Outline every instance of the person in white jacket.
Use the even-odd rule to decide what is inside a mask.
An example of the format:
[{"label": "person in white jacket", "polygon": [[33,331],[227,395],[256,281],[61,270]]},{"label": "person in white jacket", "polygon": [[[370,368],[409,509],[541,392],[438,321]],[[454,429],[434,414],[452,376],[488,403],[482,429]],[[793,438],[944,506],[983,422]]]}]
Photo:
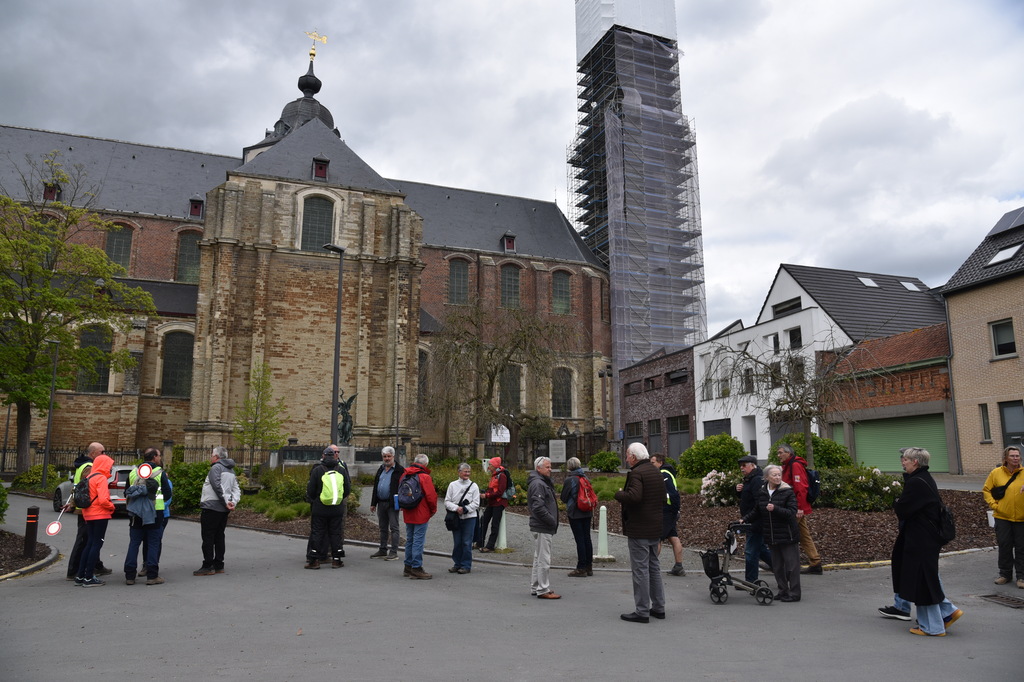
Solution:
[{"label": "person in white jacket", "polygon": [[471,468],[470,464],[464,462],[458,466],[458,478],[448,485],[444,502],[447,511],[458,514],[458,524],[452,531],[453,536],[452,567],[448,569],[450,573],[467,574],[471,572],[472,564],[472,545],[475,535],[480,498],[480,492],[476,483],[470,480]]}]

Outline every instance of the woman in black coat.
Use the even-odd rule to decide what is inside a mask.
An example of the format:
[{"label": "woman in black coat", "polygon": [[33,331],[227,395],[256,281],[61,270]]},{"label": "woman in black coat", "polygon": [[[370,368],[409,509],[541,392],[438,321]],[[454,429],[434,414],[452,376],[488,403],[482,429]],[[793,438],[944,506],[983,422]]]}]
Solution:
[{"label": "woman in black coat", "polygon": [[954,613],[959,611],[952,603],[946,600],[938,572],[939,555],[942,545],[938,532],[941,503],[936,483],[928,470],[930,455],[924,448],[904,448],[901,452],[901,463],[905,473],[903,492],[893,503],[899,524],[899,531],[892,552],[892,579],[894,592],[902,599],[916,604],[918,625],[909,632],[918,635],[945,636],[945,619],[952,623]]},{"label": "woman in black coat", "polygon": [[770,547],[772,555],[772,569],[777,582],[780,602],[799,602],[801,597],[799,551],[799,533],[797,523],[797,501],[794,489],[782,480],[782,468],[777,465],[768,465],[764,471],[765,484],[756,494],[756,507],[743,517],[742,522],[759,524],[765,542]]}]

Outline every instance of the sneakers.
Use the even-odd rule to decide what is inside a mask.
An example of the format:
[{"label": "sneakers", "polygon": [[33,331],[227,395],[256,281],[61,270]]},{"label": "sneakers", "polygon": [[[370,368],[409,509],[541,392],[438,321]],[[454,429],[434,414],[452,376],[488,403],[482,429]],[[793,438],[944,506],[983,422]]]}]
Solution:
[{"label": "sneakers", "polygon": [[576,569],[567,573],[568,577],[587,577],[588,574],[586,569]]},{"label": "sneakers", "polygon": [[878,609],[878,611],[883,617],[906,621],[911,620],[911,613],[902,611],[892,606],[886,606]]},{"label": "sneakers", "polygon": [[410,578],[422,580],[428,580],[432,578],[431,574],[425,572],[422,567],[411,567],[409,573]]},{"label": "sneakers", "polygon": [[193,572],[193,576],[212,576],[217,572],[211,567],[202,567]]},{"label": "sneakers", "polygon": [[822,565],[820,564],[808,566],[800,570],[800,574],[811,575],[823,575],[823,570]]},{"label": "sneakers", "polygon": [[76,586],[82,586],[86,579],[82,577],[77,577],[77,576],[73,578],[74,584]]},{"label": "sneakers", "polygon": [[678,576],[685,576],[685,571],[684,567],[680,564],[675,564],[672,569],[668,573],[669,575]]},{"label": "sneakers", "polygon": [[103,586],[107,583],[95,577],[92,578],[84,579],[81,583],[81,587],[90,587]]},{"label": "sneakers", "polygon": [[458,567],[454,566],[452,568],[451,566],[448,570],[449,573],[458,573],[459,569]]},{"label": "sneakers", "polygon": [[944,625],[946,629],[947,629],[961,617],[965,613],[960,609],[956,609],[954,612],[944,618],[943,619]]},{"label": "sneakers", "polygon": [[459,568],[457,571],[458,574],[463,575],[471,573],[471,569],[463,568]]},{"label": "sneakers", "polygon": [[927,633],[922,630],[918,627],[909,629],[909,633],[921,636],[927,636],[940,637],[947,636],[945,632],[935,634]]},{"label": "sneakers", "polygon": [[307,561],[307,562],[304,566],[305,569],[318,570],[320,569],[320,561],[316,559],[312,559]]},{"label": "sneakers", "polygon": [[378,558],[385,558],[389,555],[385,549],[380,549],[369,557],[373,559]]},{"label": "sneakers", "polygon": [[165,579],[159,576],[158,577],[147,579],[145,584],[148,586],[153,585],[159,585],[165,583]]},{"label": "sneakers", "polygon": [[393,561],[398,559],[398,555],[397,552],[393,551],[389,553],[385,559],[387,561]]},{"label": "sneakers", "polygon": [[333,561],[332,559],[332,566],[331,564],[332,569],[335,569],[344,567],[344,563],[342,560],[338,559],[334,559]]},{"label": "sneakers", "polygon": [[1001,585],[1007,584],[1012,580],[1009,578],[1004,576],[1000,576],[995,579],[994,584]]}]

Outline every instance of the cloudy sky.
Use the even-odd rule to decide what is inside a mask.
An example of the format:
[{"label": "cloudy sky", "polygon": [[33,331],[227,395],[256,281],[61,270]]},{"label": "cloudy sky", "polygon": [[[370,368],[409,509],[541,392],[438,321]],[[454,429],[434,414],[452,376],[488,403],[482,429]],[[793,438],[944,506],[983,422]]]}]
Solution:
[{"label": "cloudy sky", "polygon": [[[918,276],[932,287],[942,285],[1004,212],[1024,204],[1024,3],[1014,0],[677,0],[683,107],[697,129],[710,333],[738,317],[751,324],[780,262]],[[575,134],[575,9],[572,0],[332,0],[325,2],[153,0],[5,0],[0,35],[0,123],[232,155],[263,138],[287,102],[299,96],[295,80],[306,71],[310,29],[329,37],[318,49],[315,72],[325,82],[318,99],[330,109],[345,141],[383,176],[545,199],[566,207],[566,150]]]}]

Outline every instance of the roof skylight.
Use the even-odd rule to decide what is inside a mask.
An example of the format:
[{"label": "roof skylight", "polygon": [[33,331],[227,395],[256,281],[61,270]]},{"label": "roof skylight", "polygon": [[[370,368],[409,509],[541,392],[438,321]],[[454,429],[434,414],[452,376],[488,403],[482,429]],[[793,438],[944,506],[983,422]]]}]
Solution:
[{"label": "roof skylight", "polygon": [[1018,242],[1018,244],[1002,248],[997,252],[987,264],[987,265],[991,265],[1007,261],[1013,258],[1021,248],[1022,244]]},{"label": "roof skylight", "polygon": [[879,286],[875,281],[870,278],[866,277],[860,277],[856,278],[866,287],[871,287],[878,288]]}]

